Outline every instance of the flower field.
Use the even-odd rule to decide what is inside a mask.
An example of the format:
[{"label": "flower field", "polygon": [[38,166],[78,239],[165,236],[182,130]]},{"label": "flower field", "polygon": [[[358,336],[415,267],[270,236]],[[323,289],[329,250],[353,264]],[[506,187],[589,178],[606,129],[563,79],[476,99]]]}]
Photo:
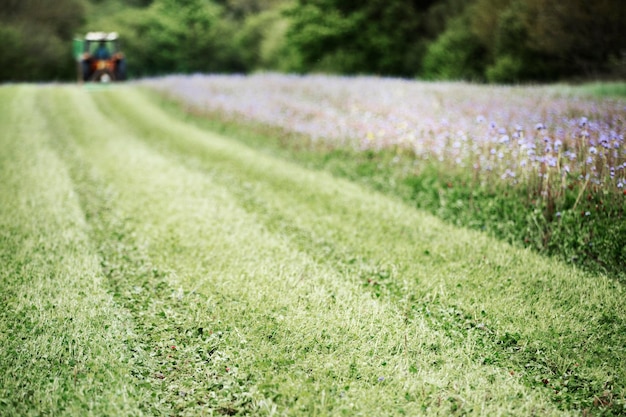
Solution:
[{"label": "flower field", "polygon": [[513,87],[477,86],[453,83],[427,83],[404,80],[367,77],[298,76],[264,74],[251,76],[172,76],[143,82],[148,85],[184,101],[194,112],[219,113],[233,119],[257,122],[309,137],[314,141],[323,141],[330,146],[348,146],[359,150],[397,148],[411,151],[418,160],[435,160],[449,168],[470,171],[482,182],[502,181],[512,185],[521,183],[533,186],[543,197],[558,196],[564,188],[596,186],[611,194],[626,192],[626,156],[625,131],[626,101],[560,95],[557,90],[538,87]]},{"label": "flower field", "polygon": [[194,75],[147,79],[141,83],[182,104],[184,111],[234,126],[268,126],[270,134],[284,136],[279,146],[291,148],[296,159],[302,159],[302,143],[316,166],[340,166],[336,173],[370,183],[378,190],[387,190],[454,224],[486,231],[501,239],[559,257],[565,261],[625,278],[622,265],[626,262],[626,124],[626,101],[622,98],[608,98],[561,86],[488,86],[463,83],[436,83],[368,77],[305,76],[261,74],[248,76]]}]

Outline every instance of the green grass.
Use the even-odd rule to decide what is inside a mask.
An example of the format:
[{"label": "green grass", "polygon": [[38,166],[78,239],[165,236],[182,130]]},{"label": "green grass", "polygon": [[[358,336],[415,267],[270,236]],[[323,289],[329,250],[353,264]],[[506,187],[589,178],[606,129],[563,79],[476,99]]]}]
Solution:
[{"label": "green grass", "polygon": [[554,89],[558,92],[570,95],[589,95],[601,97],[608,97],[621,98],[626,97],[626,82],[592,82],[590,83],[584,83],[580,85],[557,85]]},{"label": "green grass", "polygon": [[4,308],[0,322],[6,354],[0,362],[2,414],[67,415],[450,415],[619,415],[625,413],[626,334],[623,286],[607,277],[589,274],[498,241],[480,233],[451,226],[396,199],[323,172],[311,170],[199,127],[156,105],[146,94],[132,87],[90,92],[75,86],[35,87],[13,86],[0,89],[0,116],[3,127],[0,173],[1,285]]}]

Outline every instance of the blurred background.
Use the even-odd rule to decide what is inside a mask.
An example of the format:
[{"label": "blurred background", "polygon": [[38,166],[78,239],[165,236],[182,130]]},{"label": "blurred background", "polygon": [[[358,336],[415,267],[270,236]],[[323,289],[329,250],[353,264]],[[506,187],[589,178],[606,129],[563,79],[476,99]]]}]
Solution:
[{"label": "blurred background", "polygon": [[91,31],[117,31],[127,60],[129,77],[138,77],[177,73],[248,73],[258,71],[272,71],[298,73],[365,74],[439,80],[460,80],[497,83],[610,80],[626,80],[626,1],[621,0],[414,0],[18,0],[0,0],[0,82],[71,80],[76,79],[76,62],[72,54],[72,39]]}]

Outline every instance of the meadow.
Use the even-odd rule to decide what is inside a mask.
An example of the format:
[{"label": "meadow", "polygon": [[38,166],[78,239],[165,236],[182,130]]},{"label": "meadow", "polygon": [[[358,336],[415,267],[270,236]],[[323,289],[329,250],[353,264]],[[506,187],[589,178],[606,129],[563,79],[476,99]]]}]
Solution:
[{"label": "meadow", "polygon": [[[379,191],[345,172],[343,177],[314,165],[333,151],[337,170],[351,170],[349,158],[339,165],[339,157],[363,155],[378,170],[386,174],[381,157],[391,164],[446,158],[453,150],[418,155],[419,145],[393,145],[390,153],[375,146],[395,140],[377,127],[363,127],[364,137],[295,136],[264,122],[263,136],[255,119],[189,102],[183,109],[153,92],[159,85],[169,94],[182,85],[205,106],[211,99],[200,87],[210,85],[210,77],[170,78],[119,86],[13,85],[0,87],[0,337],[5,352],[0,359],[0,415],[252,415],[256,416],[421,415],[529,416],[622,415],[626,413],[626,315],[623,283],[612,275],[586,270],[436,217],[381,186]],[[615,177],[603,167],[582,180],[618,196],[623,175],[623,147],[618,149]],[[497,184],[493,171],[521,169],[494,155],[491,172],[476,168],[477,180]],[[492,132],[490,114],[483,110],[484,123],[473,114],[470,126],[477,132]],[[255,77],[225,77],[220,84],[234,92],[240,83],[258,82]],[[584,116],[593,133],[600,113],[572,114],[578,130]],[[508,155],[502,136],[516,133],[508,130],[488,145]],[[207,119],[208,114],[240,123],[240,130]],[[321,94],[320,78],[312,77],[308,95]],[[293,109],[278,118],[286,124],[300,120]],[[523,135],[530,134],[540,122],[552,133],[548,118],[533,123]],[[299,83],[304,79],[270,76],[265,79]],[[332,114],[331,104],[318,106],[319,115]],[[570,171],[578,175],[578,159],[571,160]],[[332,144],[343,139],[353,152]],[[612,112],[611,99],[597,103]],[[600,143],[598,153],[613,158]],[[392,85],[405,85],[403,81],[379,80]],[[503,178],[510,189],[517,185],[508,177]],[[301,119],[316,122],[315,112]],[[328,79],[340,85],[351,80]],[[405,166],[422,171],[419,163]],[[270,102],[258,105],[261,114]]]},{"label": "meadow", "polygon": [[[488,86],[463,83],[441,83],[371,77],[293,76],[261,74],[247,77],[217,76],[172,76],[142,82],[147,85],[181,102],[187,111],[232,124],[270,128],[270,136],[291,135],[281,145],[302,154],[302,148],[309,151],[308,158],[322,159],[316,165],[330,165],[353,178],[374,178],[375,186],[404,196],[418,206],[458,225],[489,231],[501,239],[531,247],[543,253],[556,254],[567,261],[626,278],[623,267],[626,263],[626,145],[624,140],[626,107],[620,84],[590,85],[578,89],[562,86]],[[364,162],[349,168],[344,159]]]}]

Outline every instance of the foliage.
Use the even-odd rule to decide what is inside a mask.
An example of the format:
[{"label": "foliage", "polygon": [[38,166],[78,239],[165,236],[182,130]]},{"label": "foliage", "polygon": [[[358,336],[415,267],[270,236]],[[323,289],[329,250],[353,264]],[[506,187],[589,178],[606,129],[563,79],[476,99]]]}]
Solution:
[{"label": "foliage", "polygon": [[367,73],[410,76],[416,74],[425,45],[423,39],[425,33],[424,20],[425,5],[418,2],[394,1],[345,2],[330,0],[321,0],[309,1],[301,0],[288,12],[291,22],[286,38],[288,46],[297,52],[301,61],[295,71],[318,71],[348,73]]},{"label": "foliage", "polygon": [[421,76],[427,79],[466,80],[472,80],[477,81],[483,79],[484,69],[484,56],[486,52],[476,37],[468,29],[466,24],[459,20],[453,24],[433,42],[429,44],[423,61]]},{"label": "foliage", "polygon": [[247,71],[262,70],[270,68],[278,69],[287,71],[292,65],[292,61],[289,57],[289,52],[285,47],[285,42],[284,38],[288,23],[282,12],[278,9],[265,11],[251,16],[246,19],[243,27],[237,31],[234,40],[237,46],[237,50],[241,53],[243,65]]},{"label": "foliage", "polygon": [[54,2],[42,2],[34,0],[25,0],[21,1],[5,1],[0,4],[0,69],[0,81],[30,81],[64,79],[74,75],[75,68],[71,54],[71,40],[74,30],[83,24],[85,16],[85,3],[81,0],[62,0]]},{"label": "foliage", "polygon": [[93,30],[118,31],[127,50],[128,70],[134,77],[167,73],[280,71],[305,73],[370,74],[437,79],[459,79],[505,83],[582,79],[623,79],[626,73],[625,27],[626,3],[619,0],[603,0],[592,4],[583,0],[557,3],[545,0],[374,0],[363,2],[336,0],[188,0],[177,2],[169,0],[64,0],[54,3],[7,0],[0,5],[1,39],[2,43],[0,80],[74,79],[75,69],[70,56],[71,37]]}]

